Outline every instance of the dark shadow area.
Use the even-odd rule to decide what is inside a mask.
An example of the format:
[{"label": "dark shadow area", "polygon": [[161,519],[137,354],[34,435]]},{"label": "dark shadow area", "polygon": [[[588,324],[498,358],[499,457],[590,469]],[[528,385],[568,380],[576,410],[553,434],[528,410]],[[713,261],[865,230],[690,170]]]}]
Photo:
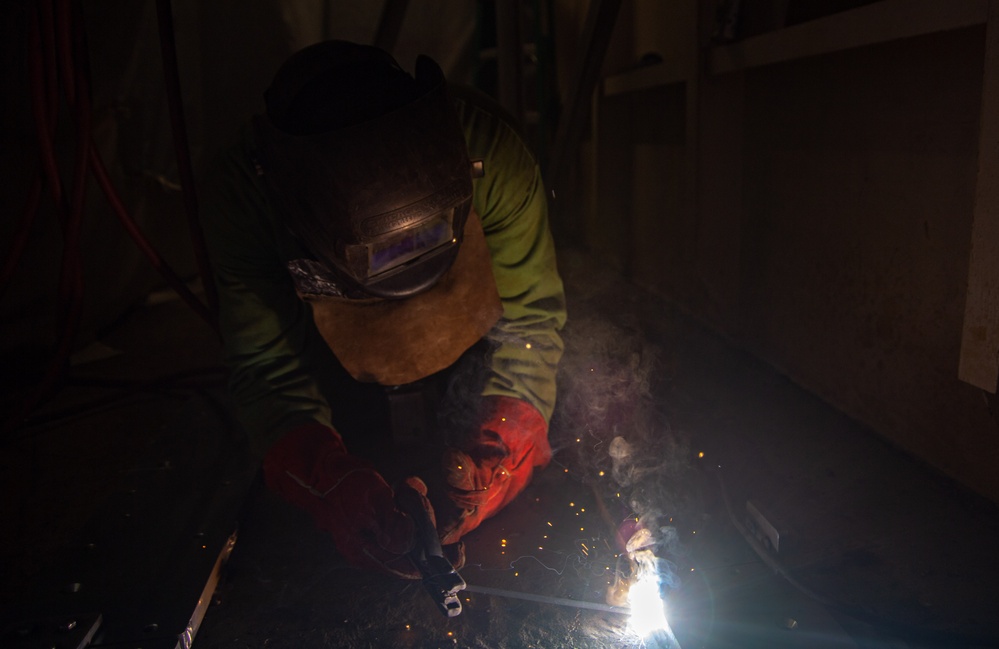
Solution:
[{"label": "dark shadow area", "polygon": [[[3,647],[74,646],[92,628],[94,646],[176,647],[179,638],[195,634],[194,647],[610,647],[671,646],[666,638],[641,639],[628,630],[628,616],[608,605],[618,574],[628,571],[621,544],[635,531],[635,517],[652,530],[667,611],[679,647],[997,647],[994,585],[999,577],[999,514],[996,507],[908,456],[661,301],[605,272],[589,256],[565,249],[560,259],[571,305],[558,408],[551,431],[555,459],[511,506],[468,536],[462,615],[445,619],[419,584],[359,571],[339,558],[329,538],[260,485],[229,414],[214,336],[178,301],[138,308],[100,341],[116,354],[72,369],[73,380],[16,436],[3,443]],[[781,538],[777,550],[762,523],[746,510],[750,500]]]}]

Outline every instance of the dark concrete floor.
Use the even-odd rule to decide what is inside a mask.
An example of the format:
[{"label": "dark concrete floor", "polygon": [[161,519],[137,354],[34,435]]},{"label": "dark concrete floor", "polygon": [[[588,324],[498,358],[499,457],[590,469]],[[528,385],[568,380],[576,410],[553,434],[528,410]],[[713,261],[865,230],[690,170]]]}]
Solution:
[{"label": "dark concrete floor", "polygon": [[[194,640],[195,649],[234,647],[669,647],[666,638],[641,639],[627,632],[627,616],[578,603],[605,605],[608,584],[623,566],[617,539],[636,515],[655,530],[660,566],[672,570],[664,595],[677,644],[683,647],[999,647],[999,508],[900,452],[758,361],[739,352],[658,300],[593,271],[585,256],[566,253],[561,259],[571,305],[558,411],[551,430],[555,459],[517,501],[466,539],[468,563],[461,571],[471,588],[460,617],[445,619],[419,585],[351,569],[307,519],[259,486],[229,415],[213,336],[177,301],[139,308],[101,340],[120,354],[72,368],[74,381],[13,438],[5,441],[2,457],[3,512],[0,646],[76,646],[101,614],[94,646],[177,647],[192,616],[205,615]],[[754,551],[745,513],[750,499],[784,532],[780,552]],[[214,595],[203,591],[237,527],[237,540]],[[632,453],[614,459],[609,451],[615,437],[627,439]]]}]

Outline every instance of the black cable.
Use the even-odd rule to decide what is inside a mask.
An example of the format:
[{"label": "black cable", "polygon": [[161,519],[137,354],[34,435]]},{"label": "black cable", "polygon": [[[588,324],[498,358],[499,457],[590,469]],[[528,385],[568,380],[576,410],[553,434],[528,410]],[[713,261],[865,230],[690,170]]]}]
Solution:
[{"label": "black cable", "polygon": [[[25,420],[0,442],[0,446],[7,444],[16,443],[43,433],[44,428],[59,423],[64,423],[105,411],[139,394],[151,393],[170,396],[173,392],[184,390],[202,391],[205,386],[189,380],[218,374],[219,379],[209,383],[210,387],[224,387],[224,381],[219,380],[226,376],[227,369],[218,365],[190,369],[150,379],[126,379],[99,377],[75,377],[69,376],[64,379],[62,387],[86,387],[118,390],[115,394],[103,396],[50,413]],[[228,424],[239,425],[232,420]]]},{"label": "black cable", "polygon": [[206,242],[199,218],[199,209],[183,106],[179,75],[171,0],[156,0],[157,20],[163,70],[178,171],[194,256],[206,298],[208,311],[212,317],[211,325],[218,332],[217,318],[219,302]]}]

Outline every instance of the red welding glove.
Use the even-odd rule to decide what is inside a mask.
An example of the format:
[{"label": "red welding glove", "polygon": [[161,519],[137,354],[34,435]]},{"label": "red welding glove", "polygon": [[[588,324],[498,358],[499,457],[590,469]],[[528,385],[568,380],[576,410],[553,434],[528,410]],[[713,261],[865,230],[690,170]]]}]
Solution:
[{"label": "red welding glove", "polygon": [[[353,565],[384,571],[399,577],[417,579],[421,575],[406,555],[414,543],[414,522],[395,506],[393,491],[383,478],[367,463],[349,454],[338,433],[329,427],[312,422],[294,428],[273,445],[265,457],[263,467],[266,484],[286,500],[308,512],[318,527],[330,533],[338,551]],[[407,481],[425,496],[427,487],[417,477]],[[428,500],[426,506],[433,516]]]},{"label": "red welding glove", "polygon": [[497,513],[520,493],[530,480],[535,467],[545,467],[551,458],[551,451],[547,437],[547,423],[539,411],[526,401],[504,396],[485,397],[480,425],[469,432],[456,447],[445,451],[443,468],[450,501],[457,507],[457,515],[443,524],[442,541],[446,544],[457,542],[462,536],[478,527],[481,522]]}]

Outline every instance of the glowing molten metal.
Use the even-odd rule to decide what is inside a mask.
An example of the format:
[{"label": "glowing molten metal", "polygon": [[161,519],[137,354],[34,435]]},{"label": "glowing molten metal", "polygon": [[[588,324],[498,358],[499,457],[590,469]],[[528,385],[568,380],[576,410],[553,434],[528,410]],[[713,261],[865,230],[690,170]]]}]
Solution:
[{"label": "glowing molten metal", "polygon": [[664,604],[660,596],[659,577],[654,555],[648,550],[641,550],[632,554],[637,572],[628,594],[628,600],[631,611],[629,623],[629,629],[643,638],[657,631],[668,631],[669,627],[665,612]]}]

